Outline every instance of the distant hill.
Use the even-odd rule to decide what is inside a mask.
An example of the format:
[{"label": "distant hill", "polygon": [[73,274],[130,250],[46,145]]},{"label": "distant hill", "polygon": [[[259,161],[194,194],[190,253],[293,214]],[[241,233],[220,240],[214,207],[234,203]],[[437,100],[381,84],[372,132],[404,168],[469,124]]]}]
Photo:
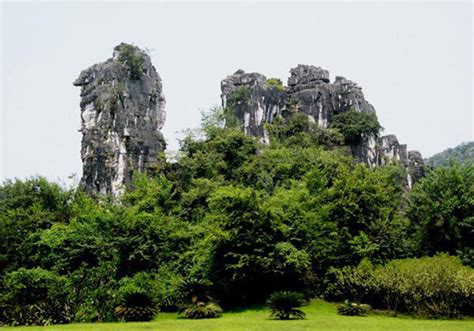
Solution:
[{"label": "distant hill", "polygon": [[449,148],[426,159],[425,158],[425,163],[435,167],[448,165],[449,160],[455,160],[464,165],[470,164],[474,164],[474,141],[469,142],[465,142],[453,148]]}]

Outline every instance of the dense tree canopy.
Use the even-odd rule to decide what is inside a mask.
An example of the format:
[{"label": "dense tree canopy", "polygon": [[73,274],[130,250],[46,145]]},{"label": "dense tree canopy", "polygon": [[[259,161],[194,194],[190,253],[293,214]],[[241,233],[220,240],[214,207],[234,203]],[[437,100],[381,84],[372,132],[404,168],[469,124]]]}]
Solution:
[{"label": "dense tree canopy", "polygon": [[147,293],[162,310],[173,310],[184,302],[183,282],[202,281],[209,285],[209,295],[227,306],[263,302],[274,291],[300,291],[307,296],[320,295],[330,289],[335,269],[358,265],[362,260],[380,265],[394,259],[436,254],[442,252],[460,256],[465,264],[473,264],[474,167],[455,164],[432,171],[408,193],[404,187],[404,170],[395,165],[372,168],[353,160],[345,143],[354,143],[364,135],[376,135],[381,128],[370,115],[349,112],[336,116],[333,129],[318,128],[299,115],[286,117],[267,127],[273,144],[265,146],[235,128],[223,125],[223,113],[217,110],[204,118],[202,131],[196,136],[190,135],[184,139],[176,161],[164,164],[155,176],[136,175],[133,183],[119,200],[87,197],[81,190],[66,190],[41,178],[4,182],[0,189],[0,279],[9,280],[0,286],[0,307],[5,312],[0,318],[10,323],[21,307],[9,303],[18,296],[12,280],[21,278],[26,288],[40,286],[41,291],[57,291],[57,283],[68,292],[59,292],[57,301],[49,303],[41,296],[30,298],[32,313],[40,305],[68,305],[71,310],[61,319],[80,321],[114,320],[114,308],[122,304],[128,293]]}]

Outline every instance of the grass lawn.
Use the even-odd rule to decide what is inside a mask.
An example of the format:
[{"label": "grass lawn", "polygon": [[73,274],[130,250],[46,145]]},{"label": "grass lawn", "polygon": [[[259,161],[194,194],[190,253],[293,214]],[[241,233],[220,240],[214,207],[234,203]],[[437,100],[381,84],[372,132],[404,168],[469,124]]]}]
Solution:
[{"label": "grass lawn", "polygon": [[336,315],[336,305],[319,300],[314,300],[311,304],[303,308],[307,315],[305,320],[281,321],[270,319],[268,310],[261,308],[253,308],[225,313],[221,319],[191,320],[177,318],[176,313],[161,313],[154,322],[133,323],[75,324],[58,326],[38,327],[6,327],[2,330],[27,331],[41,330],[48,331],[89,331],[93,330],[104,331],[132,331],[171,330],[175,331],[186,330],[206,331],[211,330],[253,330],[258,331],[321,330],[362,330],[366,331],[375,330],[390,331],[413,330],[420,331],[425,330],[433,331],[464,330],[474,331],[474,319],[460,321],[452,320],[424,320],[405,317],[390,317],[379,315],[372,315],[365,317],[351,317]]}]

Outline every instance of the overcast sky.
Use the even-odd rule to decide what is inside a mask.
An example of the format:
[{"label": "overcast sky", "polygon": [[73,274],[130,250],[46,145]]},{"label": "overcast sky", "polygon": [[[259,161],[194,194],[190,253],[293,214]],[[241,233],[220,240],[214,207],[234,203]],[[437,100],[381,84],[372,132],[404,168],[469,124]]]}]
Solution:
[{"label": "overcast sky", "polygon": [[176,132],[199,125],[199,111],[220,103],[220,80],[240,68],[248,72],[258,72],[270,77],[278,77],[286,82],[290,69],[298,64],[310,64],[329,69],[332,81],[337,74],[359,83],[369,103],[373,103],[386,134],[395,133],[401,143],[407,143],[409,149],[419,149],[425,157],[473,138],[472,67],[473,45],[472,23],[473,9],[470,1],[451,2],[399,2],[233,3],[110,3],[76,3],[2,2],[1,25],[2,102],[1,151],[0,179],[43,175],[53,180],[64,180],[72,173],[81,174],[79,89],[71,84],[81,70],[111,57],[114,46],[124,41],[151,50],[152,60],[162,78],[166,100],[167,121],[163,131],[171,149],[177,150]]}]

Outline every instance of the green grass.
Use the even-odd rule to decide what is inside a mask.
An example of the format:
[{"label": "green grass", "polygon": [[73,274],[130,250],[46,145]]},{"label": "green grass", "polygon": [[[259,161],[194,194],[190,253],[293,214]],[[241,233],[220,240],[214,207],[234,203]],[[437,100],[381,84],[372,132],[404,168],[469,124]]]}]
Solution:
[{"label": "green grass", "polygon": [[27,331],[41,330],[48,331],[89,331],[93,330],[104,331],[132,331],[171,330],[175,331],[184,330],[247,330],[264,331],[315,330],[335,330],[339,331],[350,330],[361,330],[368,331],[372,330],[393,331],[411,330],[422,331],[474,330],[474,320],[434,320],[418,319],[407,317],[391,317],[374,314],[366,317],[352,317],[336,315],[336,305],[319,300],[314,300],[311,304],[303,308],[307,315],[305,320],[280,321],[270,319],[268,310],[261,307],[247,309],[225,313],[222,318],[203,320],[190,320],[179,318],[173,313],[161,313],[154,322],[138,323],[77,324],[42,327],[6,327],[2,330]]}]

